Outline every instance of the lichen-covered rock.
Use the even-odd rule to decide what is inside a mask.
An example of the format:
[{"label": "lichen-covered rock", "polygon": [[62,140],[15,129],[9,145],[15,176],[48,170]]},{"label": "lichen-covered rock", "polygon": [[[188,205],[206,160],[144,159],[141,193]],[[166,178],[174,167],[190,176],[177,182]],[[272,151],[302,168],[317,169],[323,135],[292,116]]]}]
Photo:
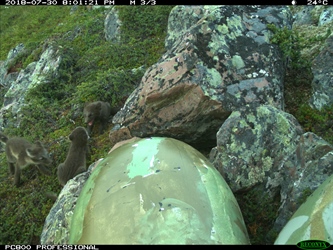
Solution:
[{"label": "lichen-covered rock", "polygon": [[[15,117],[17,114],[21,108],[22,104],[24,104],[24,100],[27,92],[30,88],[33,88],[43,82],[46,83],[46,74],[51,74],[56,72],[61,62],[61,58],[57,50],[51,47],[47,47],[40,57],[39,61],[30,63],[26,68],[21,70],[15,79],[11,84],[9,88],[4,97],[3,107],[0,111],[0,126],[2,126],[4,122],[4,115],[9,109]],[[18,116],[17,123],[21,122]],[[17,127],[20,124],[16,124]],[[10,55],[7,56],[10,58]]]},{"label": "lichen-covered rock", "polygon": [[299,6],[295,8],[298,8],[297,12],[294,15],[294,19],[293,26],[306,25],[310,25],[314,24],[314,21],[311,13],[315,7],[316,6]]},{"label": "lichen-covered rock", "polygon": [[195,25],[203,16],[207,14],[206,9],[201,6],[194,6],[178,5],[173,8],[169,16],[168,20],[168,24],[167,37],[165,41],[165,48],[168,50],[172,49],[175,45],[176,42],[180,42],[179,37],[184,35],[191,26]]},{"label": "lichen-covered rock", "polygon": [[322,240],[333,244],[333,216],[332,218],[333,210],[333,174],[332,176],[328,177],[298,209],[289,221],[284,227],[280,233],[274,244],[296,244],[301,241],[308,240]]},{"label": "lichen-covered rock", "polygon": [[[223,176],[234,192],[241,191],[246,194],[254,190],[267,200],[275,201],[279,200],[281,206],[276,208],[276,216],[272,216],[272,224],[268,234],[267,243],[273,243],[274,239],[270,238],[280,231],[301,204],[304,197],[315,190],[329,175],[333,174],[333,146],[311,132],[303,134],[301,127],[293,116],[271,106],[262,105],[256,108],[249,107],[233,112],[221,127],[217,135],[217,147],[213,148],[210,154],[210,160]],[[250,213],[256,216],[256,211],[247,211],[246,215]],[[253,200],[254,205],[261,202],[260,200]],[[253,208],[253,204],[246,204]]]},{"label": "lichen-covered rock", "polygon": [[281,196],[281,204],[273,229],[278,233],[304,201],[304,196],[308,195],[318,188],[318,186],[324,182],[329,176],[333,174],[333,146],[313,133],[308,132],[301,136],[294,153],[284,160],[281,165],[281,173],[283,177],[283,181],[281,183],[281,188],[280,192]]},{"label": "lichen-covered rock", "polygon": [[325,9],[324,9],[320,15],[318,24],[319,26],[322,25],[329,23],[333,23],[333,6],[330,6]]},{"label": "lichen-covered rock", "polygon": [[313,94],[310,100],[310,105],[314,107],[319,110],[324,106],[333,104],[333,70],[332,72],[333,64],[333,33],[326,41],[326,45],[315,59],[312,64],[312,70],[314,77],[312,82]]},{"label": "lichen-covered rock", "polygon": [[147,70],[140,84],[127,100],[124,106],[113,119],[113,123],[127,128],[132,136],[144,137],[149,136],[168,136],[182,140],[198,148],[204,146],[215,146],[215,133],[231,112],[245,105],[269,104],[282,109],[284,105],[283,94],[283,82],[284,68],[279,50],[276,45],[269,44],[270,31],[266,28],[268,23],[274,23],[277,27],[291,26],[291,16],[288,8],[280,6],[227,6],[177,6],[170,12],[166,45],[167,51],[158,62]]},{"label": "lichen-covered rock", "polygon": [[104,27],[105,39],[108,41],[116,42],[119,41],[120,37],[120,30],[121,22],[118,16],[118,12],[117,12],[116,8],[112,8],[107,15],[104,22]]},{"label": "lichen-covered rock", "polygon": [[86,178],[87,173],[83,173],[78,175],[73,179],[69,180],[59,195],[57,200],[51,209],[47,217],[46,217],[42,233],[40,238],[41,244],[65,244],[68,242],[69,234],[69,227],[71,220],[76,201],[84,182],[86,181],[87,177]]},{"label": "lichen-covered rock", "polygon": [[87,171],[76,176],[72,179],[68,181],[61,191],[58,197],[45,220],[44,225],[40,239],[41,244],[67,244],[69,240],[69,229],[71,222],[74,208],[79,195],[84,184],[90,175],[92,171],[98,162],[96,162],[90,166]]},{"label": "lichen-covered rock", "polygon": [[14,48],[10,50],[5,61],[0,61],[0,85],[2,86],[6,86],[17,79],[18,72],[11,71],[16,67],[13,64],[11,69],[10,66],[13,62],[25,49],[25,47],[23,43],[21,43]]},{"label": "lichen-covered rock", "polygon": [[300,136],[303,131],[295,118],[291,115],[271,106],[263,105],[256,108],[248,107],[233,112],[223,124],[217,134],[217,147],[213,148],[210,154],[210,160],[223,176],[234,192],[242,190],[246,190],[258,184],[263,183],[267,192],[273,195],[277,192],[282,179],[282,177],[279,170],[283,159],[294,152]]},{"label": "lichen-covered rock", "polygon": [[111,152],[94,170],[83,188],[76,205],[70,228],[70,244],[249,244],[247,233],[239,207],[230,189],[222,177],[203,155],[190,146],[182,142],[171,138],[154,137],[146,139],[141,139],[123,144]]}]

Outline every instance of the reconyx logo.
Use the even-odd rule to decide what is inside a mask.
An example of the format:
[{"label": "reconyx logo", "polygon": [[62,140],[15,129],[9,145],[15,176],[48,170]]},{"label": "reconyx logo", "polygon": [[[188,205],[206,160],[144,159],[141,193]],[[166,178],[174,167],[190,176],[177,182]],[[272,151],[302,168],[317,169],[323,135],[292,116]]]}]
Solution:
[{"label": "reconyx logo", "polygon": [[301,241],[296,244],[297,246],[298,247],[304,250],[313,249],[326,249],[330,247],[330,243],[325,241],[319,240],[304,240],[306,241]]}]

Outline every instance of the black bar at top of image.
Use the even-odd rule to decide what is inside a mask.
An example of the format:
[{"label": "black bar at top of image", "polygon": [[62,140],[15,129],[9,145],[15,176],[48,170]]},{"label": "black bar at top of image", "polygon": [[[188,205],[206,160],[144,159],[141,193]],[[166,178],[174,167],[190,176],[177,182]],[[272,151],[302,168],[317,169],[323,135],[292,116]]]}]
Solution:
[{"label": "black bar at top of image", "polygon": [[[13,6],[36,5],[48,6],[57,5],[70,5],[68,6],[76,5],[91,6],[98,5],[103,6],[120,5],[143,6],[166,5],[172,5],[175,3],[165,0],[5,0],[1,1],[1,5]],[[324,6],[333,4],[333,0],[279,0],[277,5],[290,5],[299,6],[303,5],[312,6]],[[275,5],[269,2],[262,0],[248,0],[246,5]],[[243,0],[224,0],[223,3],[225,5],[243,5]],[[180,0],[176,3],[179,5],[192,5],[193,1],[187,0]],[[216,5],[216,1],[210,0],[202,1],[202,5]]]},{"label": "black bar at top of image", "polygon": [[[296,5],[296,6],[301,5],[328,5],[333,4],[333,0],[282,0],[276,1],[276,4],[274,2],[265,0],[248,0],[245,5]],[[108,5],[112,4],[117,5],[174,5],[176,2],[164,0],[94,0],[100,5]],[[244,5],[244,0],[224,0],[222,5]],[[206,0],[204,1],[195,1],[196,5],[216,5],[216,0]],[[191,0],[178,0],[176,3],[178,5],[193,5],[194,2]]]}]

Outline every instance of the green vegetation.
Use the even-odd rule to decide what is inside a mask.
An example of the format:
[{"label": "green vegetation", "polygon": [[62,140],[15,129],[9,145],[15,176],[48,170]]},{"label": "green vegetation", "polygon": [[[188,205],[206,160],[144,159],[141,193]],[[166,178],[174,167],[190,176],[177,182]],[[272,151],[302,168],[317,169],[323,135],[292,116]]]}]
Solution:
[{"label": "green vegetation", "polygon": [[[25,51],[8,65],[8,72],[18,72],[28,66],[31,62],[38,61],[46,48],[52,47],[62,59],[57,74],[44,75],[44,82],[28,92],[24,101],[28,102],[14,118],[10,109],[8,112],[4,132],[10,136],[22,136],[31,141],[41,140],[47,147],[53,160],[51,177],[42,175],[37,169],[31,166],[23,170],[21,188],[13,187],[13,177],[9,176],[5,154],[0,154],[1,167],[0,172],[0,220],[2,225],[0,229],[0,244],[38,244],[40,235],[46,218],[54,202],[43,195],[49,191],[59,193],[61,189],[56,176],[56,166],[65,160],[69,144],[67,137],[76,126],[84,126],[81,113],[84,103],[96,100],[106,101],[113,105],[121,105],[141,80],[144,70],[156,62],[164,52],[164,42],[166,34],[168,15],[173,6],[146,6],[142,7],[122,6],[116,6],[122,23],[121,30],[121,39],[117,42],[106,41],[104,31],[104,21],[107,14],[111,9],[102,8],[90,9],[83,6],[76,7],[56,6],[49,7],[43,6],[34,7],[12,6],[8,8],[0,5],[0,32],[1,40],[0,60],[5,60],[9,51],[22,42],[25,47]],[[105,156],[110,149],[110,144],[107,131],[101,135],[93,135],[91,142],[91,154],[88,160],[88,165]],[[2,102],[8,87],[2,86],[0,90],[0,101]]]},{"label": "green vegetation", "polygon": [[300,197],[298,198],[297,203],[300,205],[304,203],[307,199],[313,192],[314,191],[309,188],[305,188],[302,193]]},{"label": "green vegetation", "polygon": [[320,111],[312,108],[307,104],[301,104],[295,115],[305,131],[312,132],[320,136],[328,142],[333,144],[333,105],[323,107]]},{"label": "green vegetation", "polygon": [[268,28],[274,33],[270,41],[278,45],[282,52],[287,65],[287,69],[285,77],[285,89],[284,93],[285,97],[285,108],[288,113],[294,115],[306,132],[313,132],[320,136],[333,145],[332,121],[333,117],[332,112],[333,106],[326,107],[319,111],[310,107],[308,103],[312,93],[312,89],[311,84],[313,77],[311,69],[311,61],[317,56],[329,35],[332,33],[330,26],[319,27],[318,32],[310,31],[305,26],[302,30],[301,26],[291,30],[285,28],[279,29],[273,25],[268,25]]},{"label": "green vegetation", "polygon": [[288,64],[288,68],[295,70],[297,70],[310,67],[310,62],[301,57],[301,51],[304,47],[304,43],[303,38],[299,36],[298,32],[296,32],[285,27],[281,29],[277,28],[274,24],[268,24],[267,26],[274,34],[270,40],[270,42],[274,44],[278,44],[283,54],[284,61]]},{"label": "green vegetation", "polygon": [[243,216],[245,224],[247,228],[251,244],[255,245],[272,244],[276,238],[279,233],[271,232],[272,227],[277,216],[277,212],[280,205],[280,196],[278,192],[275,197],[262,196],[263,190],[264,188],[259,185],[254,187],[249,191],[244,193],[234,193],[237,200]]}]

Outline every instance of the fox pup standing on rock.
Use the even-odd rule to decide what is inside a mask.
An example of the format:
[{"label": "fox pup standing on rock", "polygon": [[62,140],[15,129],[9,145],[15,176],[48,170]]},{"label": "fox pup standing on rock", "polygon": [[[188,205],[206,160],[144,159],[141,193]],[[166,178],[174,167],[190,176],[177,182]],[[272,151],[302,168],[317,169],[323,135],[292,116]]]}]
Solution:
[{"label": "fox pup standing on rock", "polygon": [[87,124],[87,128],[88,134],[91,134],[91,132],[93,128],[95,122],[99,122],[100,123],[99,128],[99,134],[103,134],[102,133],[106,127],[111,113],[111,108],[109,103],[100,101],[96,101],[89,104],[85,106],[83,111],[84,119],[85,123]]},{"label": "fox pup standing on rock", "polygon": [[79,174],[86,171],[86,155],[88,151],[88,142],[89,136],[85,128],[81,127],[76,127],[69,136],[71,143],[65,162],[61,163],[58,167],[57,173],[59,182],[63,187],[67,182],[67,181]]},{"label": "fox pup standing on rock", "polygon": [[23,138],[17,137],[8,138],[7,136],[0,132],[0,140],[6,144],[5,149],[6,156],[10,173],[14,175],[14,184],[18,187],[20,183],[21,170],[26,167],[32,164],[37,166],[37,167],[43,174],[47,175],[51,175],[51,171],[43,165],[48,165],[52,162],[47,151],[44,147],[41,142],[37,141],[35,145]]}]

